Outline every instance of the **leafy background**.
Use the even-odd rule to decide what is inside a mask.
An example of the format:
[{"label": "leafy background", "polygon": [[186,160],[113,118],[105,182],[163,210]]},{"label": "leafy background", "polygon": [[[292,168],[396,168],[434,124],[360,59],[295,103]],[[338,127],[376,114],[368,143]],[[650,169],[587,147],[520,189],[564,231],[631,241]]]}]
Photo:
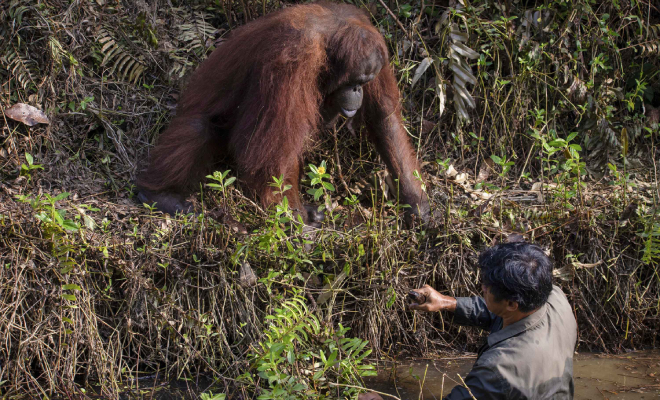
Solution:
[{"label": "leafy background", "polygon": [[[0,391],[5,394],[82,396],[92,382],[106,397],[126,392],[139,394],[139,378],[156,374],[173,378],[209,375],[221,391],[245,397],[298,398],[353,395],[373,356],[432,355],[475,350],[481,332],[453,326],[447,315],[422,315],[405,311],[406,292],[427,282],[445,294],[459,296],[479,294],[477,253],[490,244],[518,235],[547,247],[556,264],[555,276],[574,306],[579,326],[579,350],[620,351],[657,346],[660,308],[660,225],[658,206],[658,124],[660,116],[660,9],[650,0],[359,2],[386,38],[401,90],[406,126],[423,165],[422,172],[436,217],[429,228],[402,230],[392,182],[375,150],[347,123],[310,144],[307,200],[326,206],[326,228],[311,232],[287,223],[290,213],[285,204],[266,211],[244,196],[230,166],[223,166],[191,200],[208,211],[223,209],[231,218],[168,217],[136,202],[133,181],[161,131],[172,117],[178,96],[192,70],[218,45],[232,29],[294,2],[235,0],[164,1],[9,1],[0,4],[0,108],[23,102],[44,110],[51,124],[29,127],[3,116],[0,142]],[[250,234],[239,234],[235,221],[248,228]]]}]

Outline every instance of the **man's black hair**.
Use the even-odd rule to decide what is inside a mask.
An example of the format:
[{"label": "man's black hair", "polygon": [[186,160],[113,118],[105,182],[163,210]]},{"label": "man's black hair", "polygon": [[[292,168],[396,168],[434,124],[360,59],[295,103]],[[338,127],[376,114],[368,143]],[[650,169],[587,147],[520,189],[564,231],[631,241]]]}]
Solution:
[{"label": "man's black hair", "polygon": [[547,300],[552,289],[552,262],[539,246],[523,242],[497,244],[482,252],[479,257],[479,263],[482,273],[483,283],[498,301],[504,300],[517,302],[521,312],[529,312],[542,306]]}]

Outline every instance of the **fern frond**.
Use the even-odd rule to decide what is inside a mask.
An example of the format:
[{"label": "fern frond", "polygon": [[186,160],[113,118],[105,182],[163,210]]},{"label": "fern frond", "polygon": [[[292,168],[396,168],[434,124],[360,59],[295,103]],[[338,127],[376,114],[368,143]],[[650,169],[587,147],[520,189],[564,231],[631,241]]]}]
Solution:
[{"label": "fern frond", "polygon": [[644,240],[644,248],[642,257],[642,261],[647,264],[657,263],[660,262],[660,223],[654,223],[650,220],[648,226],[645,232],[639,234]]},{"label": "fern frond", "polygon": [[7,13],[13,25],[18,26],[22,23],[23,19],[25,13],[31,10],[31,6],[20,4],[23,2],[14,2],[9,5]]},{"label": "fern frond", "polygon": [[211,48],[212,40],[215,38],[216,30],[210,23],[212,15],[206,12],[200,11],[191,11],[186,8],[178,8],[174,10],[180,20],[185,22],[178,25],[178,33],[177,38],[180,44],[169,54],[173,64],[169,72],[171,76],[181,77],[186,74],[195,63],[192,60],[201,58]]},{"label": "fern frond", "polygon": [[26,54],[22,54],[18,52],[15,46],[8,46],[5,50],[4,54],[0,59],[0,65],[8,71],[9,71],[11,77],[14,78],[23,89],[27,89],[30,84],[34,84],[39,73],[39,69],[37,63]]},{"label": "fern frond", "polygon": [[192,13],[191,19],[192,23],[183,24],[179,25],[179,34],[178,38],[181,42],[186,44],[185,48],[195,53],[199,56],[203,55],[207,50],[208,48],[207,44],[208,40],[214,38],[216,29],[208,22],[209,18],[205,13]]},{"label": "fern frond", "polygon": [[647,34],[645,40],[641,40],[641,42],[639,45],[642,49],[642,55],[656,54],[660,54],[660,23],[655,25],[650,25],[645,27]]},{"label": "fern frond", "polygon": [[100,50],[103,55],[103,60],[100,66],[110,66],[110,74],[126,80],[135,83],[146,69],[146,64],[142,55],[134,56],[126,44],[121,40],[117,39],[111,28],[107,27],[100,27],[97,33],[97,40],[102,46]]},{"label": "fern frond", "polygon": [[603,116],[598,119],[597,124],[597,130],[600,134],[602,139],[603,137],[609,146],[614,147],[620,147],[621,145],[617,134],[611,127],[609,122],[606,117]]},{"label": "fern frond", "polygon": [[[460,118],[469,122],[470,118],[467,108],[474,109],[476,104],[467,86],[468,84],[475,85],[477,81],[467,60],[479,58],[479,54],[466,45],[468,38],[468,34],[460,29],[459,25],[449,20],[450,13],[458,10],[447,9],[441,18],[448,32],[449,41],[448,58],[449,60],[448,65],[453,74],[453,79],[452,86],[454,90],[454,94],[453,99],[455,108]],[[440,86],[436,89],[438,94],[442,98],[444,88]]]}]

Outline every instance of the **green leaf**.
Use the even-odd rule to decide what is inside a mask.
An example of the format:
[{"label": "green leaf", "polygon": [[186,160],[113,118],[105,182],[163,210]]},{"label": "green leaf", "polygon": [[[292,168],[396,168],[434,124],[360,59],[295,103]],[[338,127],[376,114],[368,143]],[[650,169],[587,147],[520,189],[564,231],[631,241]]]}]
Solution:
[{"label": "green leaf", "polygon": [[75,295],[69,294],[61,294],[61,297],[67,300],[74,301],[78,300],[77,299]]},{"label": "green leaf", "polygon": [[79,230],[79,226],[74,222],[70,220],[66,220],[61,223],[62,227],[67,230],[72,231],[77,231]]},{"label": "green leaf", "polygon": [[493,155],[491,155],[491,158],[496,164],[501,165],[502,161],[502,160],[499,156]]},{"label": "green leaf", "polygon": [[25,155],[26,160],[30,166],[31,165],[33,164],[33,156],[29,153],[26,152]]},{"label": "green leaf", "polygon": [[53,216],[55,220],[59,225],[63,226],[64,222],[64,220],[61,211],[65,211],[63,210],[57,210],[57,212],[55,212],[54,211]]},{"label": "green leaf", "polygon": [[66,266],[60,269],[60,273],[63,274],[67,274],[72,271],[74,266],[72,265],[66,265]]},{"label": "green leaf", "polygon": [[41,220],[42,222],[46,222],[50,221],[50,217],[44,212],[40,212],[35,215],[37,219]]},{"label": "green leaf", "polygon": [[82,290],[81,287],[75,284],[65,284],[67,285],[63,285],[62,288],[64,290],[71,290],[78,291]]},{"label": "green leaf", "polygon": [[390,297],[387,302],[386,305],[386,306],[389,310],[393,305],[396,300],[396,292],[390,288],[391,292]]},{"label": "green leaf", "polygon": [[284,349],[285,349],[286,345],[282,343],[275,343],[271,346],[270,350],[271,354],[272,354],[278,357]]},{"label": "green leaf", "polygon": [[60,200],[64,199],[70,195],[71,194],[67,192],[63,192],[56,196],[51,200],[54,202],[56,202]]},{"label": "green leaf", "polygon": [[337,355],[337,350],[334,350],[331,354],[327,361],[325,363],[326,367],[331,367],[336,359],[338,354]]},{"label": "green leaf", "polygon": [[550,146],[555,147],[563,147],[566,145],[566,141],[562,139],[556,139],[548,143]]}]

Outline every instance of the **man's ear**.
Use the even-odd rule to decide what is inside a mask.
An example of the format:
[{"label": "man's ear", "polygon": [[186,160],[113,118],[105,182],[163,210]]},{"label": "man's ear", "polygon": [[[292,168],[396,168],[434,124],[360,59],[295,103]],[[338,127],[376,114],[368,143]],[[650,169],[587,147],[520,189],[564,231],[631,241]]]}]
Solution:
[{"label": "man's ear", "polygon": [[506,307],[507,311],[512,312],[513,312],[517,311],[519,307],[518,303],[514,301],[508,300],[507,303]]}]

